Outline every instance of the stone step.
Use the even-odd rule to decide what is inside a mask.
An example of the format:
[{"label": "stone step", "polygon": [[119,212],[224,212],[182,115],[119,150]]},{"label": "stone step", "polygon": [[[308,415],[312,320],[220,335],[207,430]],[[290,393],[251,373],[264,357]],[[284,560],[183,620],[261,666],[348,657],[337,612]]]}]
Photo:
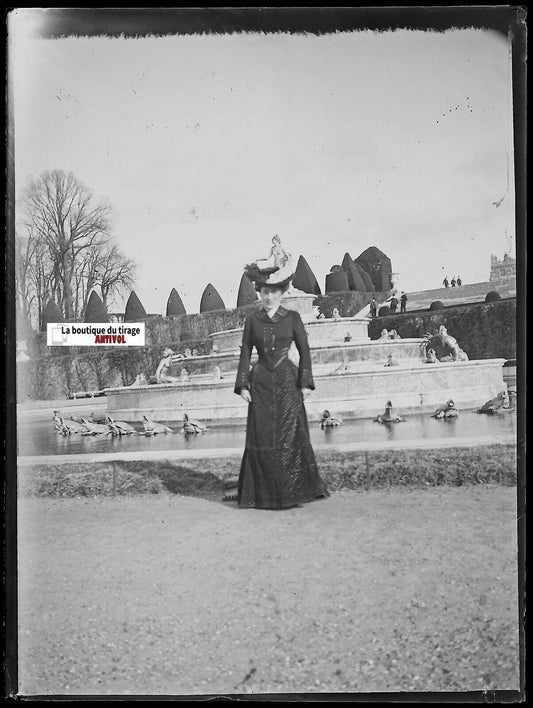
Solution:
[{"label": "stone step", "polygon": [[[331,370],[345,362],[378,368],[385,363],[389,354],[399,361],[419,362],[422,358],[422,338],[407,338],[392,340],[384,340],[338,343],[317,343],[310,345],[313,368],[328,365]],[[223,376],[230,376],[237,371],[239,358],[239,350],[229,353],[223,353],[178,359],[173,359],[170,372],[171,376],[178,377],[184,367],[192,378],[197,379],[199,375],[208,378],[213,375],[214,367],[218,366]],[[297,350],[294,346],[291,355],[291,359],[297,364],[299,357]],[[257,355],[254,350],[252,362],[256,361]]]}]

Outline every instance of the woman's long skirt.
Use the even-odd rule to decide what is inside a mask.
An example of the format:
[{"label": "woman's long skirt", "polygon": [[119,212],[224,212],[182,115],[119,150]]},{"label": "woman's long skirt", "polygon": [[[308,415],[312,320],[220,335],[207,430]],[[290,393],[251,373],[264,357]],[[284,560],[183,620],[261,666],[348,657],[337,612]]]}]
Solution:
[{"label": "woman's long skirt", "polygon": [[246,438],[246,446],[241,465],[238,488],[238,503],[240,507],[251,507],[269,509],[289,507],[329,495],[325,484],[319,474],[309,435],[308,422],[301,392],[297,386],[298,368],[286,358],[273,370],[267,369],[258,361],[251,372],[250,383],[252,401],[249,405]]}]

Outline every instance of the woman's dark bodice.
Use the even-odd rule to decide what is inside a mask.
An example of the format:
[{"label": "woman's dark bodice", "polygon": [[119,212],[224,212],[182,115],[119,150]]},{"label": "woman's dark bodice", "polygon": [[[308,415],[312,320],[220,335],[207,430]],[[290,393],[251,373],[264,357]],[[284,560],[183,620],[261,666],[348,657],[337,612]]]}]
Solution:
[{"label": "woman's dark bodice", "polygon": [[311,368],[311,360],[307,336],[304,326],[299,313],[280,307],[271,319],[262,308],[248,316],[244,329],[239,366],[235,387],[235,391],[238,395],[243,388],[249,388],[250,360],[253,347],[255,346],[259,356],[259,364],[268,370],[273,371],[284,362],[288,362],[288,353],[290,345],[294,342],[300,355],[297,387],[314,389],[314,385]]}]

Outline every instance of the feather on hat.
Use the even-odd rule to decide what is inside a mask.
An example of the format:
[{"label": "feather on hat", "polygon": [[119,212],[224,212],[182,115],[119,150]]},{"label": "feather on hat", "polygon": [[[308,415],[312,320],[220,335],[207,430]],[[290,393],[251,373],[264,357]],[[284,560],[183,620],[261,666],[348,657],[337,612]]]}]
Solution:
[{"label": "feather on hat", "polygon": [[284,293],[289,287],[292,279],[294,275],[294,271],[292,267],[284,267],[280,268],[276,266],[272,266],[265,268],[259,268],[258,264],[255,262],[245,266],[244,270],[246,275],[254,284],[256,290],[260,291],[262,287],[273,287],[280,288]]}]

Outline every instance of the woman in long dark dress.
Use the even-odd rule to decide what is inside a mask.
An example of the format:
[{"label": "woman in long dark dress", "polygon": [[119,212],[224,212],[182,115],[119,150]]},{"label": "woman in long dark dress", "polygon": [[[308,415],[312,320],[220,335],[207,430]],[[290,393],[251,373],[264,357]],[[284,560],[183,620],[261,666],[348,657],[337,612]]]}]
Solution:
[{"label": "woman in long dark dress", "polygon": [[[255,282],[261,296],[261,307],[247,318],[244,329],[239,367],[234,391],[249,403],[247,423],[246,446],[241,465],[237,499],[239,506],[269,509],[289,507],[329,495],[326,486],[320,477],[310,439],[304,400],[314,388],[307,335],[299,313],[285,308],[281,305],[282,293],[289,283],[271,285]],[[300,357],[299,367],[290,360],[288,354],[292,341],[296,344]],[[250,357],[255,345],[259,358],[250,372]]]}]

